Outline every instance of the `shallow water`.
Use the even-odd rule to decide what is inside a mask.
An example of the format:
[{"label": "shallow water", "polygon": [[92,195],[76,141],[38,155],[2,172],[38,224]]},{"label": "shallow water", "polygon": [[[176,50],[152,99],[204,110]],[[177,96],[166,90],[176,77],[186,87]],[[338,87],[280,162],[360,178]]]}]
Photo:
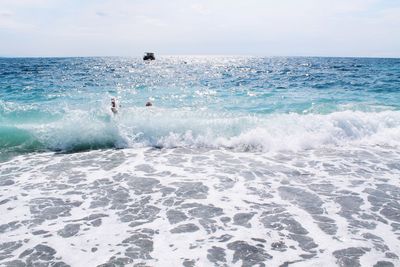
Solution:
[{"label": "shallow water", "polygon": [[399,266],[400,244],[400,188],[398,179],[400,174],[400,153],[382,148],[334,149],[325,149],[267,156],[262,153],[241,153],[224,150],[162,149],[140,149],[108,150],[56,155],[49,153],[21,156],[1,165],[0,208],[2,212],[0,259],[5,266],[61,263],[73,266],[120,266],[119,264],[142,264],[146,266],[334,266]]},{"label": "shallow water", "polygon": [[[11,266],[209,266],[400,266],[400,61],[396,59],[204,57],[165,57],[149,64],[129,58],[0,59],[0,265]],[[109,100],[115,95],[121,105],[118,115],[111,114]],[[143,106],[149,99],[155,104],[150,109]]]}]

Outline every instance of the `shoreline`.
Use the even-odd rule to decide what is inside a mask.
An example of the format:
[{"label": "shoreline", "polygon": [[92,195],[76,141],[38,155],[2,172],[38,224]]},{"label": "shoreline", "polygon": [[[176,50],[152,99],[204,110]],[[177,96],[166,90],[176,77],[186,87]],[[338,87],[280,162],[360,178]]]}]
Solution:
[{"label": "shoreline", "polygon": [[275,156],[251,153],[237,153],[219,150],[201,151],[190,149],[178,149],[158,150],[143,148],[137,149],[94,151],[72,154],[42,154],[21,156],[0,165],[3,170],[1,181],[13,181],[0,187],[0,211],[7,215],[0,226],[3,245],[7,243],[11,248],[0,251],[5,257],[1,262],[18,261],[35,263],[44,252],[48,263],[61,262],[73,266],[81,266],[119,263],[159,266],[172,265],[253,264],[277,265],[297,261],[293,266],[326,264],[330,265],[343,261],[369,266],[372,262],[385,261],[399,264],[400,249],[396,236],[398,219],[393,212],[396,204],[397,180],[400,170],[393,165],[400,157],[397,150],[374,149],[349,151],[345,149],[313,150],[296,153],[280,153]]}]

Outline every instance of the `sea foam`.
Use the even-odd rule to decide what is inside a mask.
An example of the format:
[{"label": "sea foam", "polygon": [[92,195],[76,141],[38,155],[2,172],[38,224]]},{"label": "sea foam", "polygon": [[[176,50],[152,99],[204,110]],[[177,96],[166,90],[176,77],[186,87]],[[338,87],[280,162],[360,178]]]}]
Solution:
[{"label": "sea foam", "polygon": [[353,111],[344,111],[327,114],[276,114],[260,116],[238,115],[225,113],[220,114],[204,111],[152,108],[148,109],[140,108],[127,108],[115,116],[108,114],[102,114],[77,110],[66,114],[62,118],[49,123],[11,125],[0,129],[3,133],[2,145],[10,148],[28,146],[33,150],[38,149],[56,151],[77,151],[101,148],[153,147],[164,148],[186,147],[199,148],[226,148],[241,151],[261,151],[265,152],[290,150],[295,151],[318,148],[325,146],[356,146],[365,145],[398,146],[400,142],[400,111],[369,112]]}]

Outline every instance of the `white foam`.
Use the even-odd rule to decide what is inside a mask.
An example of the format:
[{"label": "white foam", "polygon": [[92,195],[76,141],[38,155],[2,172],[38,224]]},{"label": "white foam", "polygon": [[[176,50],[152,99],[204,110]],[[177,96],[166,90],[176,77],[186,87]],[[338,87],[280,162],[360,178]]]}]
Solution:
[{"label": "white foam", "polygon": [[366,145],[391,146],[396,147],[400,145],[400,111],[365,112],[357,111],[342,111],[324,115],[320,114],[280,114],[260,116],[239,115],[223,113],[213,113],[207,110],[169,109],[162,109],[154,108],[125,108],[116,116],[94,112],[72,111],[61,120],[51,123],[36,125],[21,125],[17,127],[30,131],[47,148],[53,150],[73,150],[80,147],[94,148],[99,147],[137,147],[154,146],[171,148],[178,147],[185,147],[228,148],[241,151],[262,151],[266,152],[289,151],[298,151],[327,146],[361,146]]},{"label": "white foam", "polygon": [[[375,219],[363,219],[364,214],[379,215],[379,211],[374,211],[365,188],[375,189],[385,179],[385,184],[398,186],[399,169],[390,169],[390,163],[399,158],[398,150],[376,147],[365,150],[371,158],[360,163],[363,158],[362,154],[356,154],[360,149],[350,150],[340,147],[336,150],[313,150],[300,152],[286,159],[282,153],[278,156],[270,156],[263,153],[240,153],[224,150],[213,150],[167,149],[155,150],[142,148],[138,149],[113,150],[57,155],[46,153],[19,156],[0,165],[5,177],[16,182],[11,186],[0,187],[0,199],[15,199],[0,206],[4,222],[31,220],[36,216],[28,209],[35,198],[62,198],[65,202],[82,201],[81,205],[71,209],[69,216],[52,219],[31,227],[27,224],[15,230],[6,231],[1,237],[5,242],[29,239],[9,260],[16,259],[25,250],[42,243],[57,250],[57,256],[71,266],[85,266],[105,263],[113,256],[124,256],[126,247],[120,243],[139,229],[152,229],[157,232],[151,238],[154,243],[150,259],[137,259],[134,263],[144,262],[152,266],[181,265],[184,258],[197,259],[196,266],[207,266],[211,264],[207,258],[208,250],[215,246],[225,249],[227,264],[231,266],[241,266],[241,260],[233,264],[234,251],[226,247],[231,242],[242,241],[254,246],[258,243],[251,238],[266,238],[265,251],[274,257],[265,263],[276,267],[288,261],[305,260],[292,265],[297,266],[335,266],[336,259],[332,252],[351,247],[365,247],[371,249],[359,259],[362,265],[374,263],[385,256],[370,240],[362,238],[362,233],[370,233],[381,237],[392,253],[400,254],[400,249],[390,220],[388,224]],[[105,179],[113,191],[122,187],[128,190],[130,196],[129,205],[134,205],[147,197],[149,205],[155,206],[161,210],[153,221],[134,227],[129,226],[130,221],[121,221],[118,209],[113,209],[110,204],[104,207],[90,208],[91,204],[98,196],[113,197],[94,184]],[[298,242],[290,238],[290,232],[284,228],[268,228],[261,222],[266,213],[274,215],[269,207],[284,208],[284,218],[292,218],[300,223],[317,245],[315,258],[304,260],[300,255],[309,253],[299,246]],[[178,189],[181,182],[200,182],[209,189],[205,198],[188,198],[171,206],[164,203],[169,197],[180,200],[176,194],[164,195],[158,186],[153,192],[135,194],[135,184],[129,185],[129,180],[139,177],[156,178],[164,189]],[[282,197],[278,191],[281,186],[297,188],[318,196],[322,202],[323,216],[332,219],[338,228],[336,234],[331,235],[324,232],[311,213],[296,203]],[[215,218],[216,231],[209,234],[196,217],[188,215],[188,209],[179,209],[180,205],[191,203],[213,205],[222,209],[224,214]],[[334,197],[344,195],[359,196],[365,202],[352,215],[353,219],[376,223],[378,227],[369,229],[352,226],[352,221],[340,214],[341,207]],[[79,234],[64,239],[57,232],[67,224],[96,213],[107,214],[99,227],[93,227],[83,221],[77,221],[82,224]],[[250,228],[229,222],[223,224],[219,217],[226,216],[233,219],[236,213],[254,213]],[[187,213],[187,221],[171,225],[166,217],[166,211],[176,209]],[[172,234],[171,230],[182,223],[193,223],[200,229],[192,233]],[[331,192],[321,193],[312,190],[311,184],[330,184],[335,189]],[[271,250],[271,243],[282,240],[288,248],[284,251]],[[35,230],[47,230],[53,236],[31,235]],[[215,239],[225,234],[233,236],[229,241],[221,242]],[[83,177],[78,185],[68,180],[76,175]],[[156,171],[152,173],[138,167],[149,164]],[[221,176],[232,181],[232,185],[224,188]],[[250,180],[243,174],[243,170],[253,173],[254,177]],[[120,162],[110,169],[104,163]],[[72,190],[80,191],[80,195],[66,193]],[[395,264],[399,264],[399,259],[387,259]],[[93,247],[97,247],[96,253],[89,250]],[[363,176],[362,170],[371,175]],[[354,156],[342,156],[354,152]],[[344,170],[344,174],[332,170]],[[126,178],[116,180],[121,175]],[[300,174],[310,174],[304,177]]]}]

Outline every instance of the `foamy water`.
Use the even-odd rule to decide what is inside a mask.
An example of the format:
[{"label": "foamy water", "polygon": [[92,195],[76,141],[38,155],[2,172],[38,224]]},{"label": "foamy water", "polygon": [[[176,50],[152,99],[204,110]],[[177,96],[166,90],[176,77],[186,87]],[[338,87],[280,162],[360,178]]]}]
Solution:
[{"label": "foamy water", "polygon": [[395,266],[399,264],[399,194],[400,154],[398,150],[377,148],[333,149],[281,153],[274,156],[267,156],[262,153],[240,153],[223,150],[167,149],[142,149],[108,150],[62,155],[44,154],[18,157],[2,165],[1,202],[2,220],[5,224],[0,226],[2,238],[2,261],[6,266],[24,262],[30,265],[42,263],[62,263],[74,266],[106,266],[143,264],[147,266],[224,266],[277,266],[288,264],[295,266],[372,266],[378,262],[384,267],[389,261]]}]

